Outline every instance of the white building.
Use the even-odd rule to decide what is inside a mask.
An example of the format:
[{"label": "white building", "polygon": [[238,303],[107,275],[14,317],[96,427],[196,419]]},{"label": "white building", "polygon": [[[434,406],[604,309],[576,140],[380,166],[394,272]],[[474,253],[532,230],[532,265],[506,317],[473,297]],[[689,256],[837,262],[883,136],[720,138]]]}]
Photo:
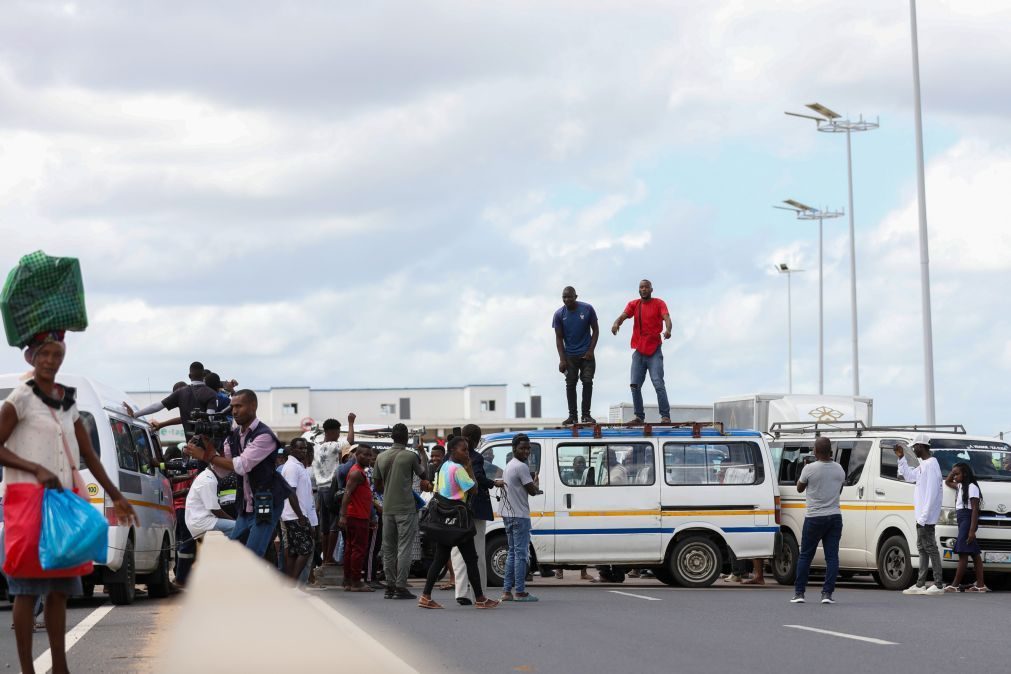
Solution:
[{"label": "white building", "polygon": [[[284,439],[289,439],[300,433],[302,428],[332,418],[338,419],[346,427],[347,414],[354,411],[360,424],[393,424],[401,421],[411,427],[425,427],[427,437],[446,437],[454,428],[475,422],[486,432],[540,428],[560,425],[563,419],[541,419],[540,414],[540,396],[534,396],[529,400],[532,414],[528,415],[525,401],[516,402],[511,411],[508,406],[506,384],[453,387],[351,389],[312,389],[308,387],[273,387],[268,390],[256,390],[258,401],[258,417]],[[155,392],[132,392],[128,395],[141,407],[167,398],[169,391]],[[162,431],[162,439],[166,441],[182,440],[181,427]],[[178,411],[163,411],[150,417],[160,421],[178,416]]]}]

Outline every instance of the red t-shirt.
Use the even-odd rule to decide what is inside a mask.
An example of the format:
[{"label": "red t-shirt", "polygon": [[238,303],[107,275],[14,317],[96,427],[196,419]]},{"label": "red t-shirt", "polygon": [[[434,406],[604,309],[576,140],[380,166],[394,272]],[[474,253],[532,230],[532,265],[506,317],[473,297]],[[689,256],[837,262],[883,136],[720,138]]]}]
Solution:
[{"label": "red t-shirt", "polygon": [[661,343],[661,334],[664,329],[664,323],[663,316],[669,313],[664,300],[653,298],[647,302],[643,302],[641,298],[628,302],[623,314],[634,319],[631,341],[631,347],[647,357],[654,354]]},{"label": "red t-shirt", "polygon": [[[355,518],[368,520],[371,516],[372,500],[372,493],[367,479],[364,479],[354,490],[351,495],[348,505],[346,516],[350,518]],[[364,473],[357,461],[352,467],[350,472],[352,473],[356,471]]]}]

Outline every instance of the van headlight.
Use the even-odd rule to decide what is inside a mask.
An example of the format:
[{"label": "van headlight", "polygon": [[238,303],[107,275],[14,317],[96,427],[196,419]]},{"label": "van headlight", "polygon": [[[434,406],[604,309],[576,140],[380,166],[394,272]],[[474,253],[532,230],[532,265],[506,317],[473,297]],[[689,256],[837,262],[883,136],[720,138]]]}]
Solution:
[{"label": "van headlight", "polygon": [[939,524],[953,526],[957,525],[957,521],[956,510],[953,508],[942,508],[940,513]]}]

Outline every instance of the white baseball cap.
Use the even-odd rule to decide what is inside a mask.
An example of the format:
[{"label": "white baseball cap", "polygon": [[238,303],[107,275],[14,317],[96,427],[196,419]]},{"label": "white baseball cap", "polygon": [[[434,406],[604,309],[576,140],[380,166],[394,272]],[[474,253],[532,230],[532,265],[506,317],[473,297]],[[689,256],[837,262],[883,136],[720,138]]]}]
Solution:
[{"label": "white baseball cap", "polygon": [[930,445],[930,440],[928,436],[923,433],[919,433],[913,438],[912,445],[923,445],[929,447]]}]

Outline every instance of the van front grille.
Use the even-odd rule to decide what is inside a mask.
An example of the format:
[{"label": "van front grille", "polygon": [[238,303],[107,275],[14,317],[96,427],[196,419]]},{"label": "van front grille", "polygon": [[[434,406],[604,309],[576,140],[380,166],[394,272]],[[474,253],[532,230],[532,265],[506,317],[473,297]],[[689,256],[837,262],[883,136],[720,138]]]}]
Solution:
[{"label": "van front grille", "polygon": [[1011,540],[977,538],[976,541],[984,551],[1006,551],[1011,552]]}]

